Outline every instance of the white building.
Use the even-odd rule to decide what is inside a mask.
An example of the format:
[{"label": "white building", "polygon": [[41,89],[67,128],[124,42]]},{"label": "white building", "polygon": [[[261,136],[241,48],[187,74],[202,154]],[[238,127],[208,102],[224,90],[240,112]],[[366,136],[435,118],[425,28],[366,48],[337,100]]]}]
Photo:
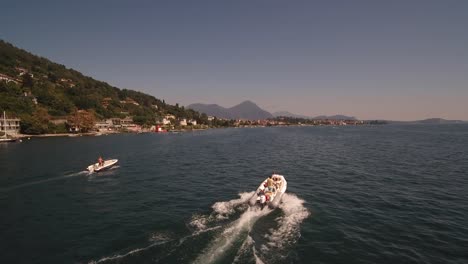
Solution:
[{"label": "white building", "polygon": [[15,134],[19,133],[20,129],[20,119],[16,118],[8,118],[4,119],[3,117],[1,118],[0,119],[0,130],[1,132],[5,132],[6,130],[6,134]]},{"label": "white building", "polygon": [[111,119],[105,119],[107,120],[97,121],[95,124],[95,128],[99,130],[100,131],[105,131],[112,130],[114,127],[113,120]]},{"label": "white building", "polygon": [[187,120],[185,119],[181,119],[180,121],[180,125],[183,126],[187,126]]},{"label": "white building", "polygon": [[192,119],[187,122],[194,126],[197,125],[197,121],[193,119]]},{"label": "white building", "polygon": [[136,124],[133,123],[133,118],[129,117],[127,117],[125,118],[120,120],[120,124],[122,128],[132,128],[136,127]]}]

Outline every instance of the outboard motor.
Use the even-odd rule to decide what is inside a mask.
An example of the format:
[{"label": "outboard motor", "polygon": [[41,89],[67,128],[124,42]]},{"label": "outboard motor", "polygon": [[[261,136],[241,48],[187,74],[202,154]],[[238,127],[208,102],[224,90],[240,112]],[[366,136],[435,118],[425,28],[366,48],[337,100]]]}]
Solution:
[{"label": "outboard motor", "polygon": [[259,197],[259,201],[262,211],[265,206],[266,204],[266,197],[265,195],[262,195]]}]

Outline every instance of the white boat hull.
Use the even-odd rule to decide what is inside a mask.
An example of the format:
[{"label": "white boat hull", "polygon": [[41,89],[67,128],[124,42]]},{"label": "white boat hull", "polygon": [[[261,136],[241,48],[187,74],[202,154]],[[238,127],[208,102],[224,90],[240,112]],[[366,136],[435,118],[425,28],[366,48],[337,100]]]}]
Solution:
[{"label": "white boat hull", "polygon": [[99,163],[96,163],[91,165],[87,167],[87,170],[90,172],[98,172],[103,171],[109,169],[115,165],[118,161],[117,159],[111,159],[109,160],[105,160],[103,165],[101,166],[99,166]]},{"label": "white boat hull", "polygon": [[264,180],[260,185],[252,196],[249,200],[249,205],[252,206],[258,205],[263,206],[267,205],[272,209],[277,207],[281,201],[282,197],[286,191],[287,187],[287,183],[283,175],[273,174],[272,177],[275,183],[275,191],[270,193],[267,200],[265,193],[267,187],[265,187],[268,179]]}]

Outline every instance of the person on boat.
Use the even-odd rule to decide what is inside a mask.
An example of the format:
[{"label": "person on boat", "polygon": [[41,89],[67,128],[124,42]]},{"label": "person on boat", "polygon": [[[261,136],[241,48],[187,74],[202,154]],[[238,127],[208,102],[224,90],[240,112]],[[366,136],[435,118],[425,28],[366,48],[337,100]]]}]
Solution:
[{"label": "person on boat", "polygon": [[98,164],[101,168],[104,164],[104,161],[101,156],[99,156],[98,160]]},{"label": "person on boat", "polygon": [[267,180],[266,185],[267,183],[267,188],[272,191],[274,191],[275,183],[273,179],[272,180],[272,176],[268,176],[270,177]]}]

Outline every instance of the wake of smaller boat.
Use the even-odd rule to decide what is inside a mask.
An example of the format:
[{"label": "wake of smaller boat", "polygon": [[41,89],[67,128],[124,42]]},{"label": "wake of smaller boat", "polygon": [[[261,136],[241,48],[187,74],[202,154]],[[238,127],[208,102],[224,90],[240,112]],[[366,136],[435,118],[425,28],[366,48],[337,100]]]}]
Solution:
[{"label": "wake of smaller boat", "polygon": [[36,181],[25,183],[2,189],[0,189],[0,191],[9,191],[24,187],[36,185],[48,182],[60,180],[72,177],[83,175],[85,175],[89,173],[88,171],[79,171],[81,172],[77,172],[68,174],[62,176],[54,177]]}]

